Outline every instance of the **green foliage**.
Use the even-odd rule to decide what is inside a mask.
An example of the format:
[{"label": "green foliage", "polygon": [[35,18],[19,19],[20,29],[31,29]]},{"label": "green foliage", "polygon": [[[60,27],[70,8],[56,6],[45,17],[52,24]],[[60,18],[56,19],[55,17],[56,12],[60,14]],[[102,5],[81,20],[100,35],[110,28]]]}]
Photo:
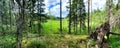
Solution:
[{"label": "green foliage", "polygon": [[15,46],[15,41],[16,43],[15,38],[15,37],[10,35],[8,36],[6,36],[0,37],[0,48],[14,48]]},{"label": "green foliage", "polygon": [[[80,31],[81,30],[86,28],[85,21],[87,16],[86,13],[85,7],[84,0],[72,0],[72,2],[71,6],[67,7],[68,9],[69,7],[69,14],[67,16],[69,17],[69,21],[70,23],[69,24],[71,25],[68,25],[73,27],[69,27],[74,30],[75,34],[79,33],[77,32],[78,30],[77,31],[78,25],[80,29],[81,27]],[[71,9],[70,10],[70,8],[71,8]]]},{"label": "green foliage", "polygon": [[35,41],[29,41],[27,45],[27,48],[47,48],[46,44],[44,42],[40,41],[33,40]]},{"label": "green foliage", "polygon": [[120,37],[118,36],[110,36],[110,48],[120,48],[120,47],[119,44],[120,46],[119,40],[120,42]]},{"label": "green foliage", "polygon": [[48,15],[48,19],[51,20],[58,20],[57,17],[56,17],[53,15]]}]

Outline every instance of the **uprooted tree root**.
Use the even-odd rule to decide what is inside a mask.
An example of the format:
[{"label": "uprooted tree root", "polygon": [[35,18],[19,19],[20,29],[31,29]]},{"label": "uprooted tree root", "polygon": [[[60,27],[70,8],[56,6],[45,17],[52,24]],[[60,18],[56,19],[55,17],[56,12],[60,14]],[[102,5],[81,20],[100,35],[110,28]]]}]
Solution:
[{"label": "uprooted tree root", "polygon": [[106,22],[98,27],[92,32],[91,33],[88,38],[89,38],[89,40],[93,39],[91,40],[94,40],[92,42],[94,42],[94,46],[92,43],[91,45],[91,41],[89,41],[88,42],[88,47],[86,48],[92,48],[90,47],[95,46],[95,48],[109,48],[109,44],[108,46],[109,42],[109,35],[111,34],[116,35],[120,35],[120,34],[112,32],[110,32],[110,28],[109,21]]}]

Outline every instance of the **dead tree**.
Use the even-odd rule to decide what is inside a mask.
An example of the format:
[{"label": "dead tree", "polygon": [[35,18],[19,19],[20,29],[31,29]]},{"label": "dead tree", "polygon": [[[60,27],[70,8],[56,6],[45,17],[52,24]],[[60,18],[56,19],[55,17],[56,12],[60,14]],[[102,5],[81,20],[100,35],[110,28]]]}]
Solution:
[{"label": "dead tree", "polygon": [[[92,32],[90,33],[89,38],[92,38],[97,46],[100,47],[104,47],[104,43],[105,45],[109,40],[109,35],[111,34],[116,35],[120,35],[120,34],[112,32],[110,32],[110,28],[109,21],[106,22],[98,27]],[[105,40],[104,36],[105,37],[106,35],[107,39]]]}]

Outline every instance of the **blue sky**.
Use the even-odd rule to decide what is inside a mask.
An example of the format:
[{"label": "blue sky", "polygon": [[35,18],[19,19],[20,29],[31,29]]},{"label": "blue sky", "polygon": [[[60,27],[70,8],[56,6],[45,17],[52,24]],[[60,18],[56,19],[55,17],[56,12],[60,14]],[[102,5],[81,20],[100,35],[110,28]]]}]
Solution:
[{"label": "blue sky", "polygon": [[[46,13],[51,12],[52,15],[59,16],[60,12],[60,0],[45,0],[45,5],[46,3],[45,10]],[[94,10],[98,8],[102,10],[103,9],[104,9],[106,1],[107,0],[92,0],[92,10]],[[67,8],[66,10],[66,6],[70,5],[67,3],[69,0],[62,0],[62,16],[65,17],[68,13]],[[87,5],[88,7],[87,3],[87,0],[84,0],[86,8],[87,11]],[[115,0],[115,4],[116,2],[118,0]]]}]

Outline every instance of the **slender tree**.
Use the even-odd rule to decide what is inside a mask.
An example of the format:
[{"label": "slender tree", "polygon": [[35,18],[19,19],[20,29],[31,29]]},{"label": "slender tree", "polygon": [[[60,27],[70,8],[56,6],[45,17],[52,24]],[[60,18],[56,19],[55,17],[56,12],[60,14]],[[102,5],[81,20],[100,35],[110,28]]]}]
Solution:
[{"label": "slender tree", "polygon": [[2,12],[1,18],[2,22],[2,30],[4,36],[5,34],[4,29],[3,24],[4,26],[4,10],[5,2],[6,1],[2,0],[2,7],[3,5]]},{"label": "slender tree", "polygon": [[[41,16],[37,16],[39,17],[38,20],[38,31],[40,35],[41,29]],[[38,14],[41,14],[41,2],[42,1],[38,0]]]},{"label": "slender tree", "polygon": [[11,18],[12,14],[11,16],[12,12],[11,14],[11,8],[12,4],[11,6],[11,1],[9,1],[9,10],[10,22],[10,31],[12,31],[12,27]]},{"label": "slender tree", "polygon": [[77,10],[78,14],[79,19],[78,17],[79,20],[80,32],[83,32],[81,30],[85,29],[86,28],[85,24],[86,16],[86,12],[85,7],[84,0],[79,0],[77,5],[78,7],[78,12]]},{"label": "slender tree", "polygon": [[76,0],[75,3],[75,15],[74,13],[75,19],[74,23],[75,27],[74,25],[75,29],[75,34],[77,34],[77,26],[78,20],[77,22],[78,17],[77,14],[78,16],[77,12],[78,8],[77,7],[78,2]]},{"label": "slender tree", "polygon": [[69,0],[69,9],[70,7],[69,12],[69,32],[67,33],[71,34],[71,0]]},{"label": "slender tree", "polygon": [[76,31],[77,27],[77,13],[76,15],[77,11],[76,13],[77,9],[77,0],[72,0],[71,11],[71,18],[72,24],[74,28],[73,29],[75,34],[77,34],[77,29]]},{"label": "slender tree", "polygon": [[88,33],[90,33],[90,0],[88,0]]},{"label": "slender tree", "polygon": [[37,4],[38,8],[37,6],[38,13],[37,11],[38,21],[38,28],[39,34],[43,31],[41,30],[42,28],[42,22],[45,22],[46,18],[46,15],[42,13],[44,13],[44,9],[43,6],[45,6],[44,1],[45,0],[38,0],[38,6]]},{"label": "slender tree", "polygon": [[60,31],[62,34],[62,0],[60,0]]}]

